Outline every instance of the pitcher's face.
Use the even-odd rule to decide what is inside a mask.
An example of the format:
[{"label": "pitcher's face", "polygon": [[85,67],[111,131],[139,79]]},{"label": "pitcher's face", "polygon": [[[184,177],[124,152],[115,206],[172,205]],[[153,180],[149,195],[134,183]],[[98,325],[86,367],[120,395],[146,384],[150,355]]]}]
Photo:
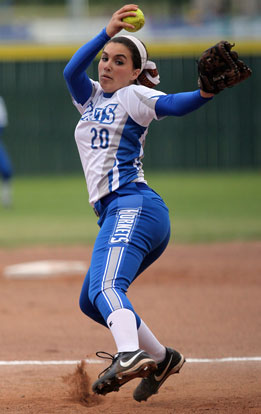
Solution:
[{"label": "pitcher's face", "polygon": [[99,80],[101,86],[105,93],[112,93],[119,89],[127,86],[133,83],[140,73],[140,69],[134,69],[132,57],[131,52],[124,44],[111,42],[106,45],[104,49],[98,66]]}]

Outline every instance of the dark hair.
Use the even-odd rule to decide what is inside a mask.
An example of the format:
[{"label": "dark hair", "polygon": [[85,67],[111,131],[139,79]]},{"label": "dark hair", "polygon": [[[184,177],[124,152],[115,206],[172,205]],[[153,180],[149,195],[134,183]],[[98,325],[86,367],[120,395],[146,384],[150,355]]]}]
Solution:
[{"label": "dark hair", "polygon": [[[110,43],[118,43],[122,44],[127,47],[130,51],[132,59],[134,69],[141,69],[141,57],[138,49],[134,42],[132,42],[129,38],[122,36],[118,36],[111,39],[107,42],[105,46]],[[145,86],[149,88],[154,88],[159,82],[159,76],[158,71],[154,62],[149,62],[155,65],[152,69],[143,70],[139,75],[137,79],[133,83]],[[147,56],[148,61],[148,52],[143,42],[141,42],[145,49]],[[155,78],[155,81],[154,81],[150,78]]]},{"label": "dark hair", "polygon": [[[108,44],[112,42],[115,43],[120,43],[124,45],[130,50],[132,57],[133,65],[134,69],[141,69],[141,59],[139,51],[135,44],[129,39],[125,37],[119,36],[118,36],[109,40],[107,43]],[[146,50],[147,56],[148,58],[148,53],[146,47],[143,42],[141,42]]]}]

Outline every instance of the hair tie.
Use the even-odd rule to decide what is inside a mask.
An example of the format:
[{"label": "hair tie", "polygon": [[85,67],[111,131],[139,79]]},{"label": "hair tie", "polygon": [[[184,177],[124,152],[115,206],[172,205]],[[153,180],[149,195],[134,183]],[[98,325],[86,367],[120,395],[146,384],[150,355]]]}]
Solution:
[{"label": "hair tie", "polygon": [[146,86],[150,88],[154,87],[160,83],[160,78],[155,62],[151,61],[148,60],[145,65],[145,66],[143,70],[138,77],[137,82],[138,84]]},{"label": "hair tie", "polygon": [[160,79],[158,71],[155,62],[148,60],[147,59],[147,53],[146,49],[140,40],[133,36],[129,35],[125,35],[121,36],[127,38],[134,43],[138,50],[140,55],[141,61],[141,72],[137,80],[137,84],[143,85],[152,88],[159,84],[160,83]]}]

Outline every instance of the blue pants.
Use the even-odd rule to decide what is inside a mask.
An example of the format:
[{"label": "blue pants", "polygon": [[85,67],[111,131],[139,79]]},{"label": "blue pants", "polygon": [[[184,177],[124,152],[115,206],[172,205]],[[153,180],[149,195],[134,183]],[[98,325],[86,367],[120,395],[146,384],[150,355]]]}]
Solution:
[{"label": "blue pants", "polygon": [[[13,176],[13,172],[11,163],[7,153],[4,146],[0,139],[0,173],[2,176],[3,180],[8,180]],[[0,127],[0,131],[1,133],[1,129]]]},{"label": "blue pants", "polygon": [[109,315],[115,310],[122,308],[130,309],[135,314],[138,328],[140,324],[140,318],[135,312],[132,305],[126,295],[128,288],[135,278],[156,260],[164,251],[169,241],[170,235],[170,223],[168,210],[162,198],[146,185],[141,186],[135,183],[126,185],[117,191],[117,197],[105,207],[99,201],[95,206],[101,216],[98,222],[101,228],[95,243],[90,266],[84,281],[80,297],[80,307],[83,312],[98,323],[107,326],[106,321]]}]

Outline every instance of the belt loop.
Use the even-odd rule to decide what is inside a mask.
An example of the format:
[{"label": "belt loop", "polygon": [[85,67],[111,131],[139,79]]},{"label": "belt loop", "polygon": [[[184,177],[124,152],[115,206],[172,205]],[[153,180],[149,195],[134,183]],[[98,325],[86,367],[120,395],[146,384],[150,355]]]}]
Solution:
[{"label": "belt loop", "polygon": [[99,214],[96,208],[94,207],[93,206],[94,213],[95,213],[98,218],[99,216]]},{"label": "belt loop", "polygon": [[93,209],[95,214],[96,214],[97,218],[98,216],[99,218],[102,213],[101,208],[102,210],[102,206],[99,200],[94,204],[94,205]]}]

